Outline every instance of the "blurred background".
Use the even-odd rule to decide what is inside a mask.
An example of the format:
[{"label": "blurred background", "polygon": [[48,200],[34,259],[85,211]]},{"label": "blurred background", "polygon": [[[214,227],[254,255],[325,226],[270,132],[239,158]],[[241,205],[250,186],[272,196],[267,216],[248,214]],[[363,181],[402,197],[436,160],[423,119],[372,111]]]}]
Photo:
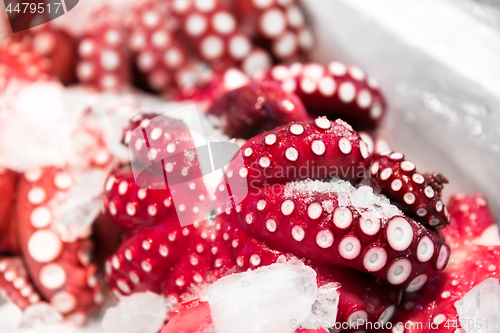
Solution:
[{"label": "blurred background", "polygon": [[333,57],[348,63],[354,63],[367,70],[380,82],[389,102],[389,114],[380,132],[389,141],[392,148],[404,152],[409,159],[429,170],[438,170],[450,179],[450,185],[445,188],[445,196],[457,191],[482,192],[489,200],[497,216],[500,217],[500,2],[487,0],[471,1],[424,0],[418,1],[376,0],[372,1],[354,0],[318,0],[302,2],[308,12],[317,40],[317,52],[312,53],[317,60],[325,62]]}]

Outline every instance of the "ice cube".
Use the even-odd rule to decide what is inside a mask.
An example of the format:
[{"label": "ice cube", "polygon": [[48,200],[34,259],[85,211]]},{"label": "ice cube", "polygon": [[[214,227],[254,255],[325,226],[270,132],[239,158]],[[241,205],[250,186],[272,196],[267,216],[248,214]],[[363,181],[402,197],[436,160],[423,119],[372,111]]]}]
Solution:
[{"label": "ice cube", "polygon": [[488,278],[473,288],[460,300],[454,303],[464,330],[468,333],[496,333],[500,332],[500,287],[499,280],[494,278]]},{"label": "ice cube", "polygon": [[149,292],[143,293],[136,293],[130,296],[122,297],[117,305],[107,310],[102,321],[102,327],[106,333],[145,333],[158,332],[163,326],[164,322],[167,318],[167,313],[171,310],[171,306],[165,298],[157,294]]},{"label": "ice cube", "polygon": [[[10,84],[7,93],[0,97],[1,112],[0,113],[0,159],[3,165],[17,171],[23,171],[30,168],[49,165],[84,165],[89,158],[88,152],[97,146],[95,139],[82,129],[81,116],[86,109],[86,105],[81,103],[75,103],[67,93],[66,89],[58,83],[36,83],[28,86],[17,84]],[[82,141],[73,137],[79,132],[86,135],[89,139]]]},{"label": "ice cube", "polygon": [[285,197],[289,198],[306,197],[312,196],[315,193],[336,193],[338,198],[338,206],[351,206],[359,211],[364,213],[368,211],[375,216],[382,218],[387,218],[396,215],[402,214],[400,210],[395,206],[391,204],[389,199],[383,195],[374,193],[372,187],[368,186],[360,186],[356,188],[349,182],[335,177],[329,182],[308,179],[301,181],[289,182],[285,187]]},{"label": "ice cube", "polygon": [[500,235],[499,226],[496,224],[494,224],[484,230],[482,234],[478,237],[473,240],[473,243],[478,245],[487,246],[500,246]]},{"label": "ice cube", "polygon": [[312,306],[316,298],[316,274],[313,269],[302,264],[277,263],[272,265],[259,268],[255,270],[228,276],[217,281],[206,290],[206,295],[208,299],[215,331],[219,333],[290,333],[295,331],[293,323],[302,322],[310,316],[312,311]]},{"label": "ice cube", "polygon": [[7,302],[0,306],[0,323],[1,323],[0,327],[2,328],[2,332],[8,332],[12,331],[16,329],[21,325],[22,319],[22,312],[17,306],[12,303]]},{"label": "ice cube", "polygon": [[47,303],[38,303],[28,307],[23,314],[23,326],[28,327],[41,327],[54,325],[62,323],[62,318],[61,314]]},{"label": "ice cube", "polygon": [[339,299],[339,295],[337,291],[341,285],[337,283],[328,283],[328,284],[321,286],[317,291],[316,299],[312,306],[312,312],[306,321],[308,323],[316,324],[315,326],[313,325],[310,327],[317,327],[318,323],[325,328],[329,328],[333,327],[336,321],[337,314],[338,310]]},{"label": "ice cube", "polygon": [[54,222],[52,226],[58,233],[65,242],[73,242],[80,238],[84,238],[90,234],[91,228],[93,222],[100,212],[100,202],[99,198],[108,173],[104,170],[93,170],[75,175],[76,179],[69,190],[66,194],[61,205],[57,205],[54,211]]}]

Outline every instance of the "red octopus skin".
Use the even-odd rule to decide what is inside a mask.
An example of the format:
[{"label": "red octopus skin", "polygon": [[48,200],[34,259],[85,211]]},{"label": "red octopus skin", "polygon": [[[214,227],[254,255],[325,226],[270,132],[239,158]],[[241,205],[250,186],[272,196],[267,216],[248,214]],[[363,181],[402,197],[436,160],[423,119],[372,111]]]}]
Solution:
[{"label": "red octopus skin", "polygon": [[[300,180],[296,172],[282,173],[290,167],[294,170],[302,167],[308,170],[312,169],[311,161],[315,161],[315,166],[341,166],[348,170],[358,166],[365,171],[370,157],[364,142],[344,122],[332,122],[324,117],[316,120],[289,124],[261,134],[246,142],[241,149],[244,156],[244,165],[239,165],[238,161],[231,163],[226,171],[227,176],[247,178],[250,192],[237,207],[227,206],[226,213],[232,215],[233,221],[256,237],[267,241],[283,250],[291,251],[307,258],[367,271],[379,278],[388,279],[392,284],[403,285],[409,290],[420,288],[445,266],[449,255],[449,247],[441,241],[438,235],[406,217],[395,214],[382,219],[362,214],[348,202],[346,207],[340,207],[336,192],[319,193],[313,189],[309,193],[287,194],[287,182]],[[381,263],[375,267],[364,261],[376,252]],[[324,179],[328,175],[309,172],[301,178]],[[377,228],[374,232],[363,230],[367,221],[376,221]],[[428,248],[425,256],[416,256],[419,248]],[[356,175],[339,175],[346,179],[356,180]],[[349,246],[357,251],[348,254],[343,246]],[[396,278],[395,272],[401,268],[405,274]],[[329,202],[328,208],[322,202]]]},{"label": "red octopus skin", "polygon": [[0,231],[0,253],[8,255],[20,255],[20,250],[18,242],[17,231],[18,226],[17,225],[15,215],[15,210],[11,209],[8,217],[4,219],[2,228]]},{"label": "red octopus skin", "polygon": [[182,2],[180,1],[170,0],[169,5],[172,15],[179,20],[179,37],[204,61],[210,62],[215,68],[231,66],[238,66],[246,73],[251,75],[260,70],[268,69],[271,65],[271,56],[265,51],[255,47],[248,35],[240,26],[229,7],[222,0],[214,0],[202,2],[191,0]]},{"label": "red octopus skin", "polygon": [[7,87],[8,83],[15,79],[24,81],[30,83],[38,81],[48,81],[54,77],[50,71],[50,62],[45,59],[39,57],[33,50],[17,41],[11,40],[0,46],[0,91],[3,91]]},{"label": "red octopus skin", "polygon": [[277,1],[242,0],[234,2],[238,12],[239,17],[244,27],[250,34],[255,43],[269,50],[275,59],[285,62],[295,61],[303,59],[311,49],[314,43],[312,34],[307,25],[303,11],[295,0]]},{"label": "red octopus skin", "polygon": [[77,60],[76,43],[74,39],[69,34],[62,30],[55,28],[53,25],[45,24],[28,30],[22,38],[23,43],[29,45],[37,55],[49,61],[51,70],[54,74],[65,86],[76,82],[76,77],[75,68]]},{"label": "red octopus skin", "polygon": [[441,199],[442,184],[448,182],[443,176],[435,174],[433,175],[423,175],[417,172],[415,164],[404,159],[404,155],[397,152],[394,152],[384,155],[377,154],[373,155],[370,167],[370,181],[374,187],[379,187],[382,193],[395,202],[397,202],[407,214],[427,227],[439,229],[444,227],[449,224],[450,217],[447,209]]},{"label": "red octopus skin", "polygon": [[[103,206],[105,211],[115,222],[123,230],[131,232],[139,227],[144,228],[153,225],[176,212],[172,201],[172,197],[169,190],[150,190],[139,187],[136,183],[130,167],[116,169],[111,175],[106,182],[105,191],[103,195]],[[133,211],[133,215],[129,214]]]},{"label": "red octopus skin", "polygon": [[[103,201],[103,208],[116,222],[123,230],[130,232],[136,229],[163,223],[164,219],[174,216],[186,221],[200,221],[205,219],[203,214],[208,208],[208,195],[202,178],[197,178],[188,182],[183,186],[169,188],[169,182],[170,178],[158,177],[151,174],[147,171],[141,174],[140,179],[136,181],[130,167],[126,166],[117,169],[107,180]],[[145,185],[137,186],[138,181],[143,181]],[[181,205],[189,209],[180,209]],[[158,174],[162,175],[161,170]],[[194,207],[198,208],[193,211]]]},{"label": "red octopus skin", "polygon": [[[163,93],[173,94],[170,90],[177,89],[184,84],[191,84],[188,79],[193,79],[189,73],[194,73],[195,69],[200,62],[191,57],[180,40],[173,32],[170,26],[172,19],[169,15],[166,5],[161,3],[146,2],[138,6],[133,10],[129,25],[130,34],[127,43],[133,55],[134,66],[138,74],[134,79],[151,90]],[[195,74],[194,80],[194,85],[198,79]]]},{"label": "red octopus skin", "polygon": [[236,137],[248,139],[260,133],[294,121],[301,121],[311,119],[300,99],[295,94],[286,92],[276,83],[268,81],[251,81],[250,83],[240,88],[229,92],[214,102],[207,112],[212,115],[217,116],[221,124],[220,126],[226,135],[230,137]]},{"label": "red octopus skin", "polygon": [[207,71],[201,66],[197,66],[186,71],[186,76],[197,77],[198,79],[189,84],[182,84],[175,95],[175,99],[180,101],[187,100],[206,102],[211,103],[232,90],[237,89],[249,83],[250,79],[245,73],[234,67],[222,70],[209,71],[208,74],[203,74]]},{"label": "red octopus skin", "polygon": [[[230,211],[230,218],[250,234],[281,250],[294,253],[309,259],[350,268],[369,273],[392,284],[404,286],[408,290],[420,289],[426,281],[430,281],[446,264],[448,249],[438,235],[403,215],[395,215],[388,218],[379,219],[371,213],[363,214],[349,202],[346,206],[339,206],[339,199],[335,192],[320,193],[314,191],[288,195],[284,185],[265,186],[259,193],[250,193],[236,209]],[[420,259],[416,255],[426,248],[430,250],[429,255]],[[366,230],[368,221],[376,221],[379,227]],[[369,262],[374,252],[380,260],[373,264]],[[399,274],[393,272],[399,268],[404,270]],[[401,233],[399,241],[397,235],[398,229]],[[439,256],[445,250],[444,257]]]},{"label": "red octopus skin", "polygon": [[12,208],[14,204],[15,192],[17,185],[18,176],[15,172],[0,166],[0,197],[2,198],[0,201],[0,253],[17,253],[17,237],[13,234],[14,230],[14,226],[12,222]]},{"label": "red octopus skin", "polygon": [[[115,201],[117,206],[125,207],[130,200],[138,202],[132,218],[126,212],[110,214],[118,225],[128,224],[131,218],[136,221],[126,228],[131,232],[136,231],[124,241],[116,253],[108,259],[106,266],[106,278],[113,294],[117,298],[135,292],[150,290],[161,293],[176,302],[199,289],[201,285],[212,282],[219,277],[232,272],[270,264],[287,253],[272,249],[239,231],[238,242],[239,246],[234,247],[234,238],[228,236],[224,230],[233,230],[232,226],[217,223],[213,225],[208,221],[181,228],[175,214],[159,213],[154,219],[146,213],[151,200],[162,201],[170,197],[167,190],[154,192],[148,190],[142,200],[135,199],[139,190],[133,179],[130,168],[125,167],[112,172],[110,186],[104,194],[104,202]],[[345,272],[345,276],[359,276],[358,284],[346,282],[341,291],[345,294],[346,306],[341,305],[346,321],[352,312],[365,309],[371,318],[378,319],[384,312],[387,307],[398,303],[400,287],[381,282],[380,289],[370,288],[377,280],[368,274],[360,273],[344,268],[336,268],[333,272]],[[340,277],[326,269],[324,283],[331,282]],[[359,287],[365,290],[366,299],[360,299],[357,295]],[[127,191],[120,194],[117,189],[123,181]],[[334,123],[339,131],[345,131],[344,125]],[[248,256],[243,252],[236,252],[248,249]],[[255,257],[256,251],[260,257]],[[383,296],[378,292],[384,291]]]},{"label": "red octopus skin", "polygon": [[81,40],[78,44],[78,62],[76,66],[76,75],[80,82],[100,90],[107,91],[118,91],[127,85],[130,79],[129,56],[126,41],[126,32],[122,24],[119,23],[120,18],[116,17],[106,6],[94,13],[94,22],[92,26],[87,27]]},{"label": "red octopus skin", "polygon": [[[370,155],[366,145],[350,125],[340,120],[334,122],[322,117],[314,120],[298,122],[278,127],[271,131],[262,133],[247,141],[241,148],[244,165],[238,160],[233,160],[228,166],[225,173],[229,176],[247,178],[248,183],[252,189],[271,184],[282,184],[292,181],[307,179],[324,179],[337,176],[356,182],[363,178],[370,160]],[[302,172],[298,172],[298,167],[303,167]]]},{"label": "red octopus skin", "polygon": [[172,170],[168,171],[169,175],[169,179],[183,180],[187,177],[194,179],[202,176],[198,160],[191,161],[181,153],[193,150],[195,146],[188,127],[181,121],[163,115],[151,114],[140,114],[131,120],[128,127],[124,131],[124,136],[123,143],[128,147],[134,162],[138,162],[141,166],[146,167],[163,161],[173,163]]},{"label": "red octopus skin", "polygon": [[[270,248],[263,243],[221,220],[224,215],[217,218],[215,225],[205,222],[182,228],[174,214],[157,220],[155,225],[146,224],[136,227],[136,232],[124,241],[114,255],[109,258],[106,264],[106,279],[115,298],[119,298],[123,295],[149,290],[163,294],[175,303],[198,290],[206,283],[210,283],[227,274],[274,263],[280,257],[288,254]],[[375,279],[370,275],[339,267],[329,269],[324,267],[324,276],[321,280],[322,284],[341,281],[344,286],[340,289],[345,296],[341,299],[340,312],[345,320],[349,320],[349,315],[356,311],[366,311],[371,319],[378,320],[385,310],[395,304],[399,301],[400,288]],[[364,298],[359,297],[360,290],[364,290]],[[116,215],[112,217],[119,223],[120,217]],[[372,288],[377,284],[381,288]]]},{"label": "red octopus skin", "polygon": [[135,292],[150,290],[164,295],[175,304],[187,294],[195,292],[202,285],[213,282],[218,278],[224,275],[233,268],[234,264],[225,248],[221,237],[218,233],[215,226],[205,222],[180,228],[178,219],[174,215],[155,226],[139,230],[121,244],[117,252],[109,258],[106,264],[106,279],[115,298]]},{"label": "red octopus skin", "polygon": [[101,275],[104,276],[104,266],[105,260],[117,250],[123,239],[123,229],[116,225],[114,221],[107,215],[103,213],[97,217],[93,224],[92,235],[92,240],[94,244],[94,250],[92,256],[93,260],[96,264],[97,270],[97,275]]},{"label": "red octopus skin", "polygon": [[31,305],[37,303],[42,299],[32,284],[24,266],[23,259],[19,257],[0,257],[0,295],[24,310]]},{"label": "red octopus skin", "polygon": [[[464,333],[454,304],[475,286],[490,277],[498,279],[500,275],[499,263],[500,245],[481,245],[475,241],[480,234],[498,232],[497,223],[488,207],[486,199],[480,195],[468,196],[460,192],[452,197],[448,205],[451,216],[450,225],[441,231],[451,245],[451,254],[450,263],[441,275],[430,285],[419,293],[407,294],[403,300],[402,306],[393,320],[394,323],[404,323],[398,328],[386,332],[417,333],[431,332],[446,333]],[[424,325],[410,325],[413,323],[421,323]],[[406,328],[402,325],[406,324]]]},{"label": "red octopus skin", "polygon": [[481,236],[486,229],[492,226],[496,223],[495,219],[489,207],[486,199],[481,195],[477,194],[468,196],[463,193],[457,193],[451,197],[447,205],[449,208],[449,213],[455,222],[452,226],[452,228],[447,228],[444,232],[448,238],[459,242],[461,236],[462,237],[474,238]]},{"label": "red octopus skin", "polygon": [[[343,267],[331,265],[309,260],[302,259],[305,263],[313,268],[317,273],[317,282],[319,287],[331,283],[340,283],[337,321],[347,323],[357,316],[365,317],[369,320],[375,322],[381,319],[388,320],[394,313],[396,306],[400,303],[402,292],[401,287],[392,285],[369,274]],[[295,257],[296,251],[290,252],[277,250],[270,242],[262,241],[232,222],[230,216],[223,214],[217,217],[217,221],[221,226],[221,232],[228,248],[232,249],[239,270],[244,271],[268,265],[285,260],[291,256]]]},{"label": "red octopus skin", "polygon": [[233,87],[234,75],[230,75],[238,70],[228,65],[215,65],[211,66],[200,59],[185,45],[184,41],[176,31],[178,29],[175,17],[170,14],[165,3],[146,2],[135,8],[127,25],[130,31],[128,41],[129,47],[133,55],[136,74],[134,78],[135,84],[150,90],[158,92],[169,98],[179,99],[212,100],[229,90],[240,86],[238,77],[245,74],[236,75],[236,86]]},{"label": "red octopus skin", "polygon": [[92,250],[92,242],[88,239],[80,239],[73,242],[64,242],[56,232],[51,229],[52,209],[50,202],[53,204],[58,201],[71,186],[73,180],[70,175],[61,169],[50,167],[40,169],[34,169],[25,173],[20,181],[17,197],[17,216],[20,247],[30,277],[43,299],[47,300],[57,310],[64,315],[68,315],[73,321],[83,322],[87,314],[97,309],[102,300],[99,283],[94,275],[96,267],[89,262]]},{"label": "red octopus skin", "polygon": [[295,63],[291,65],[277,65],[267,72],[256,74],[256,78],[273,80],[281,84],[284,90],[297,94],[310,114],[316,116],[326,116],[330,119],[340,118],[350,124],[357,130],[373,130],[378,126],[386,111],[386,103],[376,80],[369,76],[360,68],[353,66],[347,66],[339,62],[334,61],[327,65],[315,63]]}]

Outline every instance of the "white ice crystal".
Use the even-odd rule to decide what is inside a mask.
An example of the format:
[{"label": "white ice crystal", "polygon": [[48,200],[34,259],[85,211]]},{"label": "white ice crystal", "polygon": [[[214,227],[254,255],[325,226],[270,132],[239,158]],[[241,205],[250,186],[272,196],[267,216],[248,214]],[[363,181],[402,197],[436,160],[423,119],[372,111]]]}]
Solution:
[{"label": "white ice crystal", "polygon": [[488,246],[500,246],[500,235],[499,226],[496,224],[494,224],[484,230],[482,234],[478,237],[473,240],[473,243],[477,245]]},{"label": "white ice crystal", "polygon": [[488,278],[473,288],[460,300],[454,303],[463,329],[468,333],[496,333],[500,332],[500,287],[499,280],[494,278]]},{"label": "white ice crystal", "polygon": [[0,327],[2,328],[2,332],[9,332],[14,330],[20,327],[22,319],[22,312],[17,306],[12,303],[5,303],[0,306]]},{"label": "white ice crystal", "polygon": [[87,237],[91,232],[92,223],[100,213],[100,196],[106,179],[108,174],[107,170],[96,169],[98,170],[89,171],[79,174],[67,193],[62,194],[61,197],[55,197],[50,204],[54,203],[54,220],[51,226],[61,237],[65,242],[73,242],[80,238]]},{"label": "white ice crystal", "polygon": [[217,333],[293,333],[297,324],[312,320],[317,322],[321,318],[335,321],[338,302],[337,286],[326,286],[318,291],[316,283],[316,273],[313,269],[302,264],[294,263],[277,263],[272,265],[259,268],[255,270],[224,277],[206,289],[206,293],[210,306],[213,323]]},{"label": "white ice crystal", "polygon": [[[390,203],[389,199],[383,195],[375,194],[372,187],[368,186],[363,186],[355,187],[349,182],[338,178],[334,178],[329,182],[308,179],[301,181],[291,182],[286,185],[285,190],[285,197],[289,198],[308,197],[312,196],[318,193],[337,193],[339,206],[352,206],[361,212],[369,212],[380,218],[387,218],[395,215],[402,214],[398,208]],[[323,203],[328,208],[329,203]]]},{"label": "white ice crystal", "polygon": [[158,332],[163,326],[164,322],[167,318],[167,314],[172,308],[165,298],[157,294],[149,292],[143,293],[136,293],[130,296],[122,297],[117,305],[107,310],[102,321],[102,326],[105,333],[147,333]]},{"label": "white ice crystal", "polygon": [[[312,306],[311,315],[306,319],[305,323],[310,323],[309,327],[317,327],[319,323],[323,328],[331,328],[335,323],[337,315],[338,309],[339,299],[339,295],[337,291],[341,285],[337,283],[329,283],[324,285],[317,289],[316,299]],[[303,326],[307,327],[306,324]]]},{"label": "white ice crystal", "polygon": [[23,316],[23,326],[31,328],[38,328],[43,329],[52,326],[56,325],[61,324],[63,319],[60,313],[48,304],[46,303],[40,303],[31,305],[24,311]]},{"label": "white ice crystal", "polygon": [[36,83],[27,86],[13,81],[9,86],[6,93],[0,97],[0,158],[3,166],[19,171],[24,171],[31,168],[43,166],[59,166],[70,165],[79,166],[86,165],[97,145],[95,136],[82,128],[82,116],[88,106],[84,103],[77,103],[62,85],[54,82]]}]

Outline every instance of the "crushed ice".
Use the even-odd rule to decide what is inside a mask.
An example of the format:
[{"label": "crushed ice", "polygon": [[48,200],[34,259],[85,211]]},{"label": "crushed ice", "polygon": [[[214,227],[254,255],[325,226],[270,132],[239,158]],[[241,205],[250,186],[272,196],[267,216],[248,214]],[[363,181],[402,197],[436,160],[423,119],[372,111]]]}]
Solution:
[{"label": "crushed ice", "polygon": [[[284,193],[286,198],[299,198],[310,197],[318,193],[329,193],[336,194],[338,198],[338,206],[352,206],[360,212],[369,212],[380,218],[388,218],[392,216],[402,214],[402,212],[395,206],[391,204],[389,199],[383,195],[375,194],[372,187],[364,185],[355,188],[350,182],[338,178],[334,178],[329,182],[308,179],[301,181],[287,183]],[[328,212],[331,207],[329,202],[323,202],[322,205]]]},{"label": "crushed ice", "polygon": [[[215,129],[202,112],[183,112],[187,103],[167,102],[160,98],[135,91],[120,93],[97,93],[89,89],[78,87],[66,88],[57,82],[48,82],[28,84],[14,80],[7,88],[7,93],[0,95],[0,158],[2,166],[21,172],[39,167],[56,166],[64,168],[70,175],[74,183],[67,193],[61,193],[49,203],[54,209],[54,221],[51,226],[65,241],[70,242],[89,235],[92,223],[99,212],[99,195],[103,187],[108,170],[88,171],[93,156],[101,152],[103,144],[111,155],[117,160],[123,162],[129,161],[128,150],[121,143],[123,131],[133,116],[141,112],[164,114],[182,119],[199,133],[195,138],[203,137],[203,145],[208,141],[229,140],[221,132]],[[192,118],[185,119],[188,114]],[[217,184],[214,180],[209,184]]]},{"label": "crushed ice", "polygon": [[99,318],[90,318],[84,327],[80,327],[74,324],[71,319],[64,321],[59,313],[46,303],[41,303],[29,306],[24,312],[12,303],[3,303],[0,298],[0,331],[3,333],[88,333],[104,333],[100,324]]},{"label": "crushed ice", "polygon": [[305,323],[311,323],[310,327],[316,327],[313,325],[320,323],[323,325],[328,323],[328,326],[323,328],[329,328],[333,326],[335,322],[337,316],[339,300],[339,295],[337,291],[340,287],[340,284],[336,283],[329,283],[324,285],[317,289],[316,298],[312,306],[311,315],[306,319]]},{"label": "crushed ice", "polygon": [[9,332],[14,330],[20,327],[22,320],[22,312],[17,306],[12,303],[8,302],[0,305],[0,320],[2,331]]},{"label": "crushed ice", "polygon": [[80,238],[87,237],[91,232],[92,223],[100,213],[100,196],[103,186],[108,174],[107,170],[98,169],[82,173],[76,178],[76,182],[72,185],[67,193],[62,194],[62,198],[54,197],[54,220],[51,226],[61,237],[66,242],[73,242]]},{"label": "crushed ice", "polygon": [[148,333],[157,332],[162,328],[167,317],[167,313],[171,311],[171,305],[163,296],[150,292],[136,293],[130,296],[122,297],[117,305],[108,309],[105,313],[102,323],[102,327],[105,333]]},{"label": "crushed ice", "polygon": [[494,224],[487,228],[486,228],[480,236],[474,239],[473,238],[473,243],[477,245],[488,246],[500,246],[500,234],[499,225],[495,224]]},{"label": "crushed ice", "polygon": [[454,304],[457,310],[462,327],[467,333],[496,333],[500,332],[500,287],[499,280],[494,278],[488,278],[477,285],[467,293],[465,294],[463,298]]},{"label": "crushed ice", "polygon": [[336,317],[338,304],[338,285],[332,284],[317,289],[316,278],[316,271],[300,262],[285,262],[259,268],[253,271],[230,275],[219,280],[207,288],[206,293],[210,306],[213,324],[217,333],[289,333],[294,332],[298,324],[309,322],[321,323],[324,318],[334,325]]}]

